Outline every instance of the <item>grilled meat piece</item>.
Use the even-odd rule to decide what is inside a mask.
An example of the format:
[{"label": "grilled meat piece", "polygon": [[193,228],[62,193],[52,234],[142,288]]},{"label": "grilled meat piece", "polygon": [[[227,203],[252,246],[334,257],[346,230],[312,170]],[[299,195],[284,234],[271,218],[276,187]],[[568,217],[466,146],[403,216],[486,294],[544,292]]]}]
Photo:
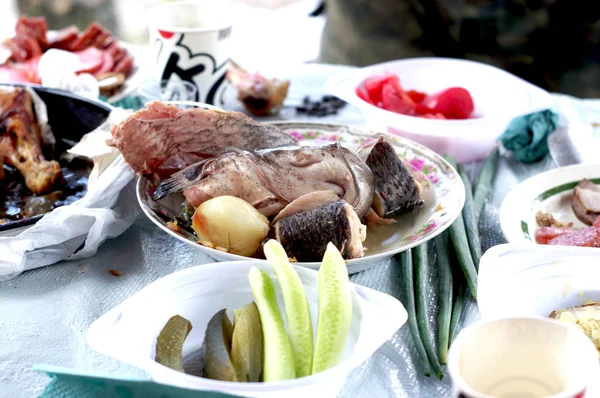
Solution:
[{"label": "grilled meat piece", "polygon": [[372,207],[378,216],[388,218],[411,211],[422,206],[424,202],[420,195],[420,187],[397,154],[393,146],[381,135],[377,141],[363,146],[357,151],[357,155],[363,160],[372,171],[374,176],[375,190]]},{"label": "grilled meat piece", "polygon": [[358,258],[364,256],[364,249],[362,243],[366,237],[366,227],[362,225],[359,218],[352,207],[343,200],[339,200],[278,220],[272,230],[273,236],[282,244],[288,256],[299,261],[320,261],[324,254],[328,243],[332,242],[346,259]]},{"label": "grilled meat piece", "polygon": [[180,110],[176,107],[158,102],[152,102],[143,109],[136,112],[112,130],[112,139],[108,140],[108,144],[117,148],[123,155],[128,164],[138,173],[156,173],[164,177],[204,159],[220,155],[229,147],[247,149],[270,148],[297,144],[297,140],[274,126],[257,122],[240,113],[209,110],[197,108]]},{"label": "grilled meat piece", "polygon": [[42,153],[42,140],[40,130],[35,117],[31,97],[24,88],[0,87],[0,157],[4,162],[17,168],[24,178],[28,188],[32,193],[37,194],[48,192],[54,183],[61,175],[59,162],[46,160]]}]

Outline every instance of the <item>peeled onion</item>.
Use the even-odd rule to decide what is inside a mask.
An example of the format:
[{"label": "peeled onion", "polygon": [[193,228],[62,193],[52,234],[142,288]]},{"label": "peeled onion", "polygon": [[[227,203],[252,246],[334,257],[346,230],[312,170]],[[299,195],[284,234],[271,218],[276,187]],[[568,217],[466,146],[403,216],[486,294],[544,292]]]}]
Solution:
[{"label": "peeled onion", "polygon": [[226,250],[231,253],[246,256],[253,256],[269,232],[269,224],[268,219],[247,202],[239,198],[231,196],[218,196],[203,203],[196,209],[192,219],[192,226],[199,238],[200,243]]}]

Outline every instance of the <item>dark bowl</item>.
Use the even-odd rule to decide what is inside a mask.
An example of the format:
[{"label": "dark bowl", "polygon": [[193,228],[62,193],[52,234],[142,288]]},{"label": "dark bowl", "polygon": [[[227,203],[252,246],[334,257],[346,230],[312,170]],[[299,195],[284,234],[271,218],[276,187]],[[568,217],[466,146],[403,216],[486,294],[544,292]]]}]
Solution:
[{"label": "dark bowl", "polygon": [[[112,109],[110,105],[79,96],[66,91],[38,86],[30,86],[46,104],[49,124],[56,138],[56,153],[62,153],[72,147],[72,143],[77,142],[86,134],[92,131],[105,121]],[[0,232],[32,225],[42,218],[44,214],[14,221],[10,221],[0,225]],[[20,86],[22,85],[0,83],[0,86]]]}]

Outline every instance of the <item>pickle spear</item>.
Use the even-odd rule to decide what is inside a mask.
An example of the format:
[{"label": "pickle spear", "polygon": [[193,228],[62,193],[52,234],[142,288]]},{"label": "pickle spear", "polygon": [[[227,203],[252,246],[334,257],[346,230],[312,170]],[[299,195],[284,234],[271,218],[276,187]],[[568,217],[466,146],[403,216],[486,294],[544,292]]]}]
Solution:
[{"label": "pickle spear", "polygon": [[230,350],[232,338],[233,327],[225,309],[222,309],[213,316],[209,322],[206,330],[203,345],[203,376],[210,379],[225,381],[237,381],[236,373],[232,363]]},{"label": "pickle spear", "polygon": [[295,362],[295,368],[296,378],[310,375],[312,370],[313,344],[313,334],[310,310],[303,285],[298,275],[290,263],[284,248],[277,240],[269,240],[264,246],[264,254],[274,270],[283,294],[289,339],[292,346]]},{"label": "pickle spear", "polygon": [[291,344],[285,329],[282,317],[277,301],[273,282],[267,274],[256,267],[251,267],[249,274],[249,281],[259,312],[263,330],[264,342],[264,359],[263,382],[269,382],[293,379],[295,378],[295,364]]},{"label": "pickle spear", "polygon": [[156,346],[155,361],[161,364],[177,371],[184,372],[182,354],[184,342],[192,328],[190,321],[178,315],[174,315],[169,320],[161,331],[157,339]]},{"label": "pickle spear", "polygon": [[329,242],[318,273],[318,313],[316,341],[312,371],[313,375],[337,365],[340,361],[350,329],[352,316],[352,301],[348,273],[344,260],[337,248]]},{"label": "pickle spear", "polygon": [[263,343],[263,335],[259,312],[254,301],[244,307],[234,310],[234,326],[232,339],[231,358],[238,382],[260,382],[261,380],[264,356]]}]

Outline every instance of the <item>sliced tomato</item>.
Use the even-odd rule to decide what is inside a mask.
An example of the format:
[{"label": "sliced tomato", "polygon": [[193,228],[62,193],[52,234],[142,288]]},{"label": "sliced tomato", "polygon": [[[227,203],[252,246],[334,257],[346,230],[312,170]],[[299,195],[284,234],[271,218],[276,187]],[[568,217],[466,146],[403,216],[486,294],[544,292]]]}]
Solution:
[{"label": "sliced tomato", "polygon": [[412,90],[410,90],[405,93],[414,101],[414,102],[418,104],[422,102],[427,96],[426,94],[418,91]]},{"label": "sliced tomato", "polygon": [[92,74],[98,71],[102,66],[104,60],[103,55],[103,51],[98,49],[94,47],[89,47],[84,50],[74,52],[79,58],[79,63],[75,69],[77,74],[84,73],[90,73]]},{"label": "sliced tomato", "polygon": [[358,86],[355,90],[356,95],[363,100],[371,104],[375,105],[370,99],[369,97],[363,89],[359,87]]},{"label": "sliced tomato", "polygon": [[363,83],[363,87],[366,93],[371,101],[376,104],[381,102],[381,93],[383,84],[388,80],[388,76],[386,74],[381,76],[375,76],[365,79]]},{"label": "sliced tomato", "polygon": [[429,96],[422,102],[417,110],[417,112],[421,114],[432,113],[440,113],[449,119],[465,119],[470,116],[474,109],[474,105],[473,100],[470,94],[466,89],[458,87],[453,87],[433,95]]},{"label": "sliced tomato", "polygon": [[406,115],[416,115],[415,108],[416,105],[406,93],[398,91],[397,86],[392,80],[384,84],[382,90],[382,107],[386,110]]}]

